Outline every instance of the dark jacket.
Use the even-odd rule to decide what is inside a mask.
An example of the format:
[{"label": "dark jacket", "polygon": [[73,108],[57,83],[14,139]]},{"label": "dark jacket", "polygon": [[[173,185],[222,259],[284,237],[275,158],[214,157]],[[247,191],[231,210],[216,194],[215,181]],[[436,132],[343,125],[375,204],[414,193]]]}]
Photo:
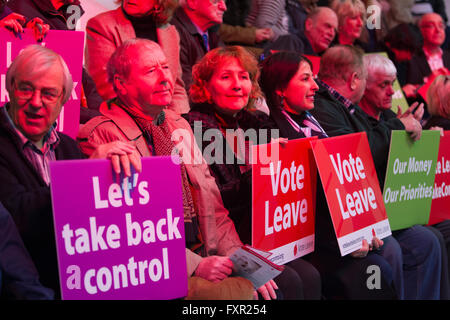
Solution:
[{"label": "dark jacket", "polygon": [[[192,127],[198,144],[209,167],[211,174],[215,179],[220,191],[224,205],[228,209],[230,218],[233,220],[240,238],[243,243],[251,244],[251,170],[241,173],[241,166],[228,145],[224,139],[223,150],[215,149],[213,154],[204,150],[211,149],[215,139],[210,140],[203,137],[204,133],[209,129],[219,129],[220,125],[215,115],[213,106],[208,104],[198,104],[192,106],[191,111],[187,114],[183,115]],[[262,129],[267,129],[268,134],[266,143],[271,142],[270,129],[276,128],[265,114],[259,114],[255,115],[243,109],[236,117],[234,122],[228,129],[236,130],[238,127],[244,130],[253,129],[257,130]],[[195,121],[201,121],[201,137],[196,133]],[[226,158],[226,154],[233,155],[233,164],[227,164]],[[210,158],[216,159],[220,158],[223,163],[218,163]],[[200,137],[202,141],[197,141]]]},{"label": "dark jacket", "polygon": [[[183,76],[182,74],[182,79],[185,85],[186,90],[188,91],[192,82],[192,67],[208,52],[204,44],[202,36],[199,33],[196,27],[185,13],[183,8],[179,7],[175,12],[171,22],[176,28],[180,36],[180,61],[182,68]],[[219,38],[216,27],[212,27],[208,31],[209,36],[208,41],[210,50],[224,45],[222,41]]]},{"label": "dark jacket", "polygon": [[[43,285],[52,289],[58,294],[60,290],[59,286],[56,249],[53,226],[52,206],[50,189],[28,160],[19,146],[19,138],[10,123],[6,111],[6,107],[1,107],[0,113],[0,200],[10,213],[14,220],[25,244],[37,268]],[[75,141],[66,135],[59,133],[60,141],[55,150],[56,160],[80,159],[84,157]]]},{"label": "dark jacket", "polygon": [[[390,144],[391,130],[394,129],[403,130],[404,126],[398,119],[394,118],[387,121],[376,123],[370,119],[368,115],[358,106],[354,105],[355,110],[353,114],[340,102],[332,96],[326,88],[319,84],[319,89],[316,94],[315,99],[315,108],[310,111],[313,116],[317,119],[327,134],[331,137],[360,132],[366,132],[379,181],[381,189],[384,182],[384,178],[386,170]],[[317,194],[316,207],[316,232],[317,246],[339,252],[330,216],[325,217],[329,210],[324,193],[320,189],[320,180],[318,180],[319,189]]]},{"label": "dark jacket", "polygon": [[297,52],[301,54],[309,55],[318,56],[314,51],[309,41],[303,33],[297,35],[295,34],[290,34],[281,36],[274,42],[270,44],[265,48],[264,52],[264,56],[266,57],[275,51],[292,51]]},{"label": "dark jacket", "polygon": [[437,126],[442,128],[445,130],[450,130],[450,119],[438,116],[432,116],[431,118],[427,120],[423,127],[423,129],[429,129],[432,127]]},{"label": "dark jacket", "polygon": [[39,281],[39,276],[35,266],[28,252],[25,247],[13,220],[9,213],[0,202],[0,275],[1,279],[0,284],[1,299],[9,299],[20,300],[24,299],[41,300],[53,299],[54,294],[51,289],[46,288],[41,285]]},{"label": "dark jacket", "polygon": [[[414,84],[424,84],[424,78],[429,76],[432,73],[427,61],[425,54],[422,49],[420,51],[413,55],[409,63],[408,70],[407,83]],[[450,70],[450,51],[447,50],[443,50],[443,56],[442,56],[444,67]]]}]

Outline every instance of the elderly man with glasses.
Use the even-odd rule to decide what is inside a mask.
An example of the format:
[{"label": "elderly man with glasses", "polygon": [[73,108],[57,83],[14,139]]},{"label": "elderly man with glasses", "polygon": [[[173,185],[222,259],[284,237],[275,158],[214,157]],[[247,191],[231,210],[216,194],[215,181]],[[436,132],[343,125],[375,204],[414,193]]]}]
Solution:
[{"label": "elderly man with glasses", "polygon": [[[36,267],[43,285],[54,290],[57,299],[59,295],[59,285],[55,241],[54,237],[50,183],[49,162],[56,160],[80,159],[85,157],[74,140],[55,130],[56,122],[64,104],[72,94],[73,82],[66,64],[60,56],[51,50],[39,45],[32,45],[23,50],[13,61],[6,74],[6,87],[11,101],[0,109],[0,200],[11,215]],[[122,142],[98,146],[90,158],[113,158],[113,164],[120,158],[125,174],[130,175],[130,161],[140,172],[140,162],[138,157],[133,155],[135,147]],[[116,172],[120,171],[120,166],[114,166]]]}]

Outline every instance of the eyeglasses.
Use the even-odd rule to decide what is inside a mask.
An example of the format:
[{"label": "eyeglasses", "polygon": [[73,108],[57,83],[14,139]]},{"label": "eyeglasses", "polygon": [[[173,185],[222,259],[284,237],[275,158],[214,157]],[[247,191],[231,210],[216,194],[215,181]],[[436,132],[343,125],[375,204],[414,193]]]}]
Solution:
[{"label": "eyeglasses", "polygon": [[36,91],[40,91],[40,98],[44,104],[51,104],[56,102],[61,96],[64,91],[63,89],[59,94],[57,89],[47,89],[45,88],[41,89],[37,89],[30,85],[21,83],[19,85],[15,84],[16,97],[25,100],[30,100],[33,96]]},{"label": "eyeglasses", "polygon": [[442,23],[434,24],[430,23],[426,23],[421,26],[422,29],[434,29],[445,30],[445,25]]}]

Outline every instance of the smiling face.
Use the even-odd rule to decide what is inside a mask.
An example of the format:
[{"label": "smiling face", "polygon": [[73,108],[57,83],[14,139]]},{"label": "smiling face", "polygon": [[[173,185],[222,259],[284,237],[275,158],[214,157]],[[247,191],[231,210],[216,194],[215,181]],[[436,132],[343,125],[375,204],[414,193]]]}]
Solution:
[{"label": "smiling face", "polygon": [[228,115],[233,115],[237,113],[247,106],[252,88],[252,84],[249,73],[244,69],[237,58],[229,58],[224,61],[220,67],[216,69],[206,87],[210,94],[213,102],[218,112]]},{"label": "smiling face", "polygon": [[300,114],[304,111],[310,110],[314,108],[314,100],[315,92],[319,89],[313,78],[313,75],[310,66],[307,62],[303,61],[302,60],[296,73],[289,82],[286,88],[277,92],[279,95],[284,97],[284,104],[283,106],[286,111],[296,114]]},{"label": "smiling face", "polygon": [[33,142],[39,145],[44,137],[55,122],[60,112],[62,107],[64,79],[63,74],[63,69],[60,63],[55,62],[50,68],[36,73],[32,72],[25,73],[23,72],[16,74],[10,94],[10,106],[8,113],[18,130]]},{"label": "smiling face", "polygon": [[136,60],[132,65],[128,76],[124,79],[115,79],[120,84],[115,84],[118,88],[118,94],[122,101],[137,111],[154,118],[171,102],[174,88],[173,78],[169,68],[167,60],[162,50],[158,47],[151,48],[145,45],[139,45],[130,48],[126,54]]},{"label": "smiling face", "polygon": [[344,22],[342,27],[340,27],[340,33],[342,33],[346,38],[355,40],[361,36],[362,29],[364,25],[364,22],[362,13],[356,13],[348,16],[344,18]]},{"label": "smiling face", "polygon": [[125,12],[129,15],[135,17],[143,17],[149,15],[151,11],[154,7],[155,6],[157,1],[155,0],[123,0],[122,6]]}]

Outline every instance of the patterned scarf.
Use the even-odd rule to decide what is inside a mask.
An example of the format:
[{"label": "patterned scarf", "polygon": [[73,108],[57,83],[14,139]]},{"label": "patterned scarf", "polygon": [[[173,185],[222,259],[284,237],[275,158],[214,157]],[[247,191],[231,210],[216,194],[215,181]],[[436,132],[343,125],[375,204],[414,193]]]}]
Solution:
[{"label": "patterned scarf", "polygon": [[[171,132],[165,120],[164,110],[158,117],[158,125],[157,125],[145,118],[134,110],[117,101],[117,102],[135,121],[144,133],[152,138],[155,153],[159,156],[171,156],[175,146],[171,139]],[[193,218],[196,216],[195,209],[185,165],[182,161],[180,165],[182,178],[182,194],[183,198],[184,220],[186,222],[191,223]]]}]

